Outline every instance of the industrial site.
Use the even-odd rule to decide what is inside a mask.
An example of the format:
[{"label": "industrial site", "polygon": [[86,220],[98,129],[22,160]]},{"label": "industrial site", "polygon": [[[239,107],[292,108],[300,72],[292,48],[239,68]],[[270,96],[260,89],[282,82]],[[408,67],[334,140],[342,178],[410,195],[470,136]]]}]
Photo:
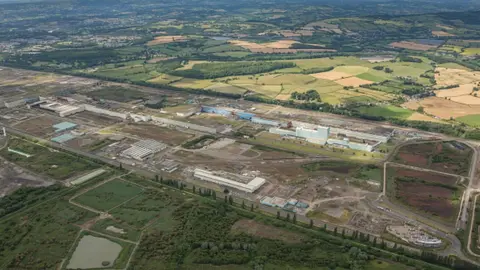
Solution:
[{"label": "industrial site", "polygon": [[[404,213],[434,213],[430,221],[447,230],[455,230],[456,215],[461,212],[460,205],[468,179],[469,163],[465,169],[445,172],[460,175],[464,181],[459,183],[453,195],[458,202],[444,201],[452,210],[443,219],[431,206],[422,205],[407,196],[398,197],[415,186],[398,176],[420,177],[421,181],[429,181],[427,177],[420,175],[422,165],[416,162],[410,163],[419,146],[408,149],[409,142],[428,141],[438,142],[443,140],[433,134],[338,116],[243,101],[234,104],[220,98],[200,98],[166,91],[153,93],[147,88],[133,87],[129,91],[144,95],[140,98],[98,98],[98,93],[108,96],[128,86],[111,83],[106,84],[93,80],[62,76],[50,91],[26,91],[19,85],[11,91],[17,94],[2,98],[0,112],[0,124],[6,128],[5,135],[10,132],[32,137],[66,149],[122,164],[125,168],[152,173],[164,179],[177,179],[194,186],[232,195],[236,201],[253,203],[268,213],[294,214],[298,220],[322,222],[360,231],[415,247],[445,248],[446,237],[438,234],[437,227],[418,224],[412,227],[412,218]],[[79,170],[58,179],[68,186],[77,185],[104,173],[96,167],[86,171]],[[465,157],[473,154],[465,144],[462,151],[449,144],[435,147],[439,152],[448,150],[446,156],[457,150],[459,156]],[[8,154],[31,158],[28,148],[12,145],[7,148]],[[443,171],[450,165],[445,164],[427,169]],[[23,75],[28,82],[29,72],[9,69],[0,72],[27,72]],[[38,174],[43,181],[36,185],[49,183],[49,178]],[[165,105],[154,109],[160,96]],[[72,81],[77,85],[76,89],[69,88]],[[408,169],[419,172],[403,172]]]}]

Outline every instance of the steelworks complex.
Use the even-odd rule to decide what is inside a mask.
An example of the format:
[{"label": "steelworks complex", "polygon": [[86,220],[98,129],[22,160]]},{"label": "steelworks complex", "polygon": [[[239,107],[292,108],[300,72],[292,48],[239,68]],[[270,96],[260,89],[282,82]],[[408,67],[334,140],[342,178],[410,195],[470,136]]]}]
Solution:
[{"label": "steelworks complex", "polygon": [[[237,120],[246,121],[269,128],[269,132],[289,139],[304,140],[310,143],[320,145],[329,145],[335,147],[347,148],[370,152],[379,144],[387,142],[393,134],[393,129],[389,133],[377,134],[372,134],[344,129],[336,127],[319,126],[314,124],[294,121],[283,121],[272,119],[267,119],[257,116],[256,114],[235,109],[206,106],[198,106],[196,110],[189,109],[188,115],[205,113],[219,115]],[[220,132],[219,128],[209,127],[152,115],[132,113],[124,107],[121,112],[98,107],[88,104],[83,104],[73,99],[68,100],[51,98],[43,98],[39,97],[14,101],[4,105],[11,107],[25,106],[29,108],[38,107],[56,113],[61,117],[65,117],[85,111],[107,116],[135,122],[151,122],[158,125],[166,125],[184,129],[188,129],[205,134],[216,134]],[[257,177],[249,180],[243,176],[226,173],[215,173],[200,169],[195,169],[193,177],[200,180],[215,183],[221,186],[230,187],[248,193],[253,193],[265,183],[265,179]],[[120,156],[129,159],[140,161],[145,161],[168,147],[165,143],[153,140],[140,140],[120,152]],[[53,126],[55,137],[51,140],[58,143],[64,143],[83,134],[72,130],[78,127],[75,123],[64,122]],[[165,170],[170,171],[176,170],[178,164],[165,164]]]}]

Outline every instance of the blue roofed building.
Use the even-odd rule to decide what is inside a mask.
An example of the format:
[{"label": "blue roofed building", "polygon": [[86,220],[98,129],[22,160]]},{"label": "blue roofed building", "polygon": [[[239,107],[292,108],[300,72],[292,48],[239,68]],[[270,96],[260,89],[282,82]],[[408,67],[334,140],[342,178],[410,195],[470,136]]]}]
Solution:
[{"label": "blue roofed building", "polygon": [[69,122],[64,122],[54,125],[53,126],[54,130],[55,128],[55,133],[61,132],[74,129],[78,126],[77,124]]},{"label": "blue roofed building", "polygon": [[75,136],[69,133],[64,134],[53,138],[50,140],[57,143],[64,143],[73,139],[76,138]]}]

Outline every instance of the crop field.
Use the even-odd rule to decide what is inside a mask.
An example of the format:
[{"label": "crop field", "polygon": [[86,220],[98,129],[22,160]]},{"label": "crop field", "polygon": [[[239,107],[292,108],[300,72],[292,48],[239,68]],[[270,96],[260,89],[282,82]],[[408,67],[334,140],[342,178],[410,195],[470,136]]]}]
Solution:
[{"label": "crop field", "polygon": [[17,138],[11,138],[8,145],[9,148],[31,155],[29,158],[16,153],[10,152],[6,148],[0,151],[0,155],[7,160],[36,173],[50,177],[56,180],[64,180],[76,175],[80,175],[92,170],[100,168],[97,164],[80,157],[61,152]]},{"label": "crop field", "polygon": [[75,201],[83,205],[99,210],[103,211],[107,211],[123,203],[128,200],[133,198],[143,192],[143,189],[138,186],[125,181],[117,180],[112,180],[95,188],[88,191],[80,196],[75,198]]},{"label": "crop field", "polygon": [[394,42],[389,45],[395,48],[399,48],[412,50],[425,51],[431,50],[437,48],[437,46],[430,45],[417,43],[416,42],[403,41],[399,42]]},{"label": "crop field", "polygon": [[423,99],[419,101],[410,101],[402,105],[411,110],[416,110],[420,107],[423,107],[425,112],[431,115],[444,119],[448,120],[451,118],[457,118],[465,116],[478,114],[480,110],[480,105],[471,105],[463,104],[450,100],[444,98],[434,97],[429,97]]},{"label": "crop field", "polygon": [[430,172],[418,171],[402,168],[393,168],[389,167],[387,171],[387,193],[392,198],[399,202],[408,206],[414,210],[423,213],[429,213],[434,217],[438,217],[443,220],[453,221],[459,209],[460,200],[463,190],[455,184],[457,180],[455,177],[441,176]]},{"label": "crop field", "polygon": [[470,115],[461,117],[454,119],[458,121],[466,124],[473,127],[480,127],[480,114],[472,114],[474,115]]},{"label": "crop field", "polygon": [[430,169],[442,172],[466,176],[468,174],[470,166],[470,161],[473,151],[470,147],[458,142],[442,142],[438,143],[429,143],[409,144],[400,148],[393,160],[400,163],[413,166]]},{"label": "crop field", "polygon": [[123,132],[137,136],[144,139],[151,139],[160,141],[170,145],[178,145],[192,137],[193,135],[164,127],[148,124],[128,124],[121,128],[121,132]]},{"label": "crop field", "polygon": [[379,117],[382,116],[388,118],[393,118],[406,119],[410,117],[413,113],[412,111],[394,106],[388,105],[386,106],[365,106],[357,108],[357,110],[361,113],[366,115]]},{"label": "crop field", "polygon": [[470,84],[475,83],[480,81],[480,72],[471,71],[463,69],[448,68],[439,67],[435,69],[436,73],[435,74],[435,78],[437,82],[437,85],[441,86],[458,85]]},{"label": "crop field", "polygon": [[184,42],[188,40],[188,37],[183,36],[179,35],[175,35],[177,36],[158,36],[154,38],[154,40],[148,42],[147,44],[148,46],[152,46],[162,44],[177,42]]}]

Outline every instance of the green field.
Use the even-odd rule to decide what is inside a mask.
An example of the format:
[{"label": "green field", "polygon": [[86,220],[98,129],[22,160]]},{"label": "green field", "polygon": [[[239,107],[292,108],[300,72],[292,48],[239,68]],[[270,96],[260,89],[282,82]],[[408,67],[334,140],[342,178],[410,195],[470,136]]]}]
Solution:
[{"label": "green field", "polygon": [[104,99],[116,101],[121,102],[127,102],[140,99],[144,99],[147,95],[144,93],[136,90],[119,87],[106,87],[99,90],[92,91],[87,94],[90,97],[98,99]]},{"label": "green field", "polygon": [[67,256],[69,248],[73,243],[80,229],[76,225],[82,224],[96,215],[93,213],[70,204],[66,199],[60,198],[36,207],[12,218],[6,221],[0,221],[0,230],[3,232],[0,235],[0,269],[55,269],[59,262]]},{"label": "green field", "polygon": [[406,119],[411,116],[413,112],[407,109],[405,109],[398,107],[389,105],[387,106],[365,106],[357,108],[358,111],[363,114],[370,116],[380,117],[391,118]]},{"label": "green field", "polygon": [[99,186],[99,187],[92,189],[76,198],[75,201],[83,205],[91,207],[95,209],[103,211],[107,211],[112,208],[118,206],[128,200],[143,192],[143,189],[135,185],[121,180],[115,179]]},{"label": "green field", "polygon": [[168,195],[164,194],[164,192],[150,192],[148,191],[144,193],[121,205],[110,212],[116,218],[135,228],[140,229],[146,225],[156,217],[160,217],[159,214],[164,208],[168,207],[169,197]]},{"label": "green field", "polygon": [[[139,230],[131,226],[126,223],[116,219],[103,219],[96,222],[92,229],[93,230],[101,233],[106,234],[128,240],[133,241],[138,241],[141,233]],[[123,230],[123,233],[117,233],[106,229],[111,226],[117,229]]]},{"label": "green field", "polygon": [[10,152],[6,148],[0,151],[0,155],[9,161],[34,172],[58,180],[64,180],[74,176],[75,175],[80,175],[100,167],[99,165],[83,158],[62,152],[57,151],[53,151],[53,149],[18,138],[11,138],[9,142],[8,147],[14,150],[28,154],[33,156],[27,157],[23,156],[16,153]]},{"label": "green field", "polygon": [[470,115],[461,117],[454,119],[456,120],[473,127],[480,127],[480,114],[475,114],[477,115]]}]

